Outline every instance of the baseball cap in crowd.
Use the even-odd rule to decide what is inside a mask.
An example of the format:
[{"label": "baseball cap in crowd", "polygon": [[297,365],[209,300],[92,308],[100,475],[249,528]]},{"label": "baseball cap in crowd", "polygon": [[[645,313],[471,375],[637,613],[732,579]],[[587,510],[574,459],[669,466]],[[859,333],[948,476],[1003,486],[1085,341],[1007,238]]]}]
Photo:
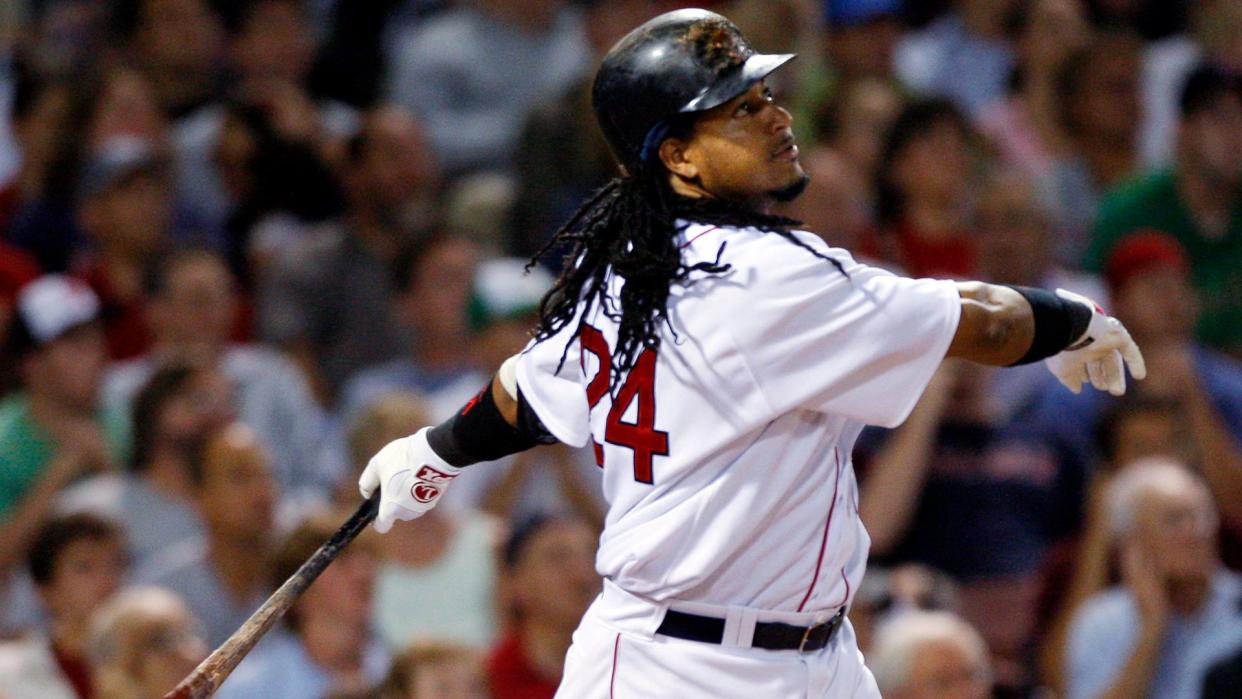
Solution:
[{"label": "baseball cap in crowd", "polygon": [[81,280],[57,274],[49,274],[40,277],[22,287],[17,296],[11,336],[11,341],[14,354],[19,356],[55,340],[72,330],[95,320],[99,317],[100,303],[94,292]]},{"label": "baseball cap in crowd", "polygon": [[554,280],[547,271],[539,267],[532,268],[528,274],[525,270],[526,261],[518,258],[499,258],[482,263],[476,272],[469,308],[469,316],[471,327],[478,330],[494,322],[522,318],[536,311],[543,296],[551,287]]},{"label": "baseball cap in crowd", "polygon": [[1179,241],[1169,234],[1153,229],[1143,229],[1124,236],[1115,244],[1106,261],[1105,270],[1106,280],[1111,291],[1115,293],[1137,276],[1152,269],[1171,268],[1188,273],[1190,268],[1186,251]]},{"label": "baseball cap in crowd", "polygon": [[902,0],[824,0],[824,7],[825,16],[831,28],[845,28],[858,26],[880,19],[900,17],[904,9]]},{"label": "baseball cap in crowd", "polygon": [[91,152],[78,179],[77,194],[80,199],[89,199],[107,191],[140,173],[151,172],[162,166],[163,161],[153,144],[146,139],[132,136],[116,136],[107,140]]}]

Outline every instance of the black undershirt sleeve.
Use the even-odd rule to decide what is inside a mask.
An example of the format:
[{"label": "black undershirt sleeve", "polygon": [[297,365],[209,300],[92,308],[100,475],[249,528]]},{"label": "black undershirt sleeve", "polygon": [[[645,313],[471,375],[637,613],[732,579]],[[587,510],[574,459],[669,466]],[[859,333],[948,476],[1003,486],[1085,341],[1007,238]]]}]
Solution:
[{"label": "black undershirt sleeve", "polygon": [[1022,358],[1009,366],[1014,366],[1032,363],[1054,355],[1068,348],[1070,344],[1086,332],[1092,317],[1092,311],[1081,303],[1070,301],[1044,289],[1019,286],[1009,286],[1027,300],[1033,311],[1035,328],[1031,346]]},{"label": "black undershirt sleeve", "polygon": [[500,412],[492,394],[492,382],[490,382],[451,418],[430,430],[427,435],[429,445],[440,457],[453,466],[462,467],[480,462],[496,460],[505,456],[527,450],[541,444],[549,444],[557,442],[527,403],[519,388],[518,403],[518,423],[516,427],[508,423]]}]

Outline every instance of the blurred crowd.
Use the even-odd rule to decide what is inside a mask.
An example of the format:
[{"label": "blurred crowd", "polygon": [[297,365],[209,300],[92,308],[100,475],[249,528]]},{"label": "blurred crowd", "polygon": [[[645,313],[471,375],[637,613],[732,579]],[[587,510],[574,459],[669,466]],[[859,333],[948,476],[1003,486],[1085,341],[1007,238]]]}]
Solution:
[{"label": "blurred crowd", "polygon": [[[885,697],[1138,697],[1196,699],[1242,696],[1242,459],[1242,10],[1238,0],[348,0],[10,0],[0,5],[0,638],[0,699],[157,699],[221,642],[357,507],[356,475],[380,445],[450,415],[523,343],[565,251],[544,247],[574,208],[617,171],[590,112],[590,81],[599,57],[630,28],[668,8],[705,5],[734,19],[759,50],[801,54],[770,82],[792,113],[811,187],[783,212],[857,257],[908,274],[1072,289],[1096,299],[1126,324],[1145,354],[1150,377],[1122,397],[1066,391],[1039,365],[1003,371],[947,362],[902,428],[864,432],[857,453],[862,516],[872,536],[872,565],[849,613]],[[552,697],[576,621],[601,587],[591,561],[605,509],[592,454],[551,446],[470,470],[430,515],[354,542],[226,682],[220,698],[538,699]]]}]

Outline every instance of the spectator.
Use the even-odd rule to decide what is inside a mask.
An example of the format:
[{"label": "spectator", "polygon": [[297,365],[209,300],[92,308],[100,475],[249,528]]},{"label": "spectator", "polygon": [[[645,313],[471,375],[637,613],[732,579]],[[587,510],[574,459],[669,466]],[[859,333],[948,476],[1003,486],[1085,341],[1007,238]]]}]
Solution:
[{"label": "spectator", "polygon": [[[503,596],[512,621],[509,631],[492,650],[487,663],[488,677],[493,699],[536,699],[554,696],[563,671],[564,658],[577,622],[600,590],[600,579],[591,566],[597,539],[594,532],[583,523],[573,520],[534,516],[516,528],[507,541],[502,556],[504,575],[502,583]],[[547,595],[549,589],[560,590],[558,595]]]},{"label": "spectator", "polygon": [[77,514],[49,519],[36,536],[28,554],[30,573],[49,618],[48,634],[0,645],[0,685],[11,699],[90,699],[98,687],[89,665],[88,652],[91,614],[107,602],[121,586],[127,567],[122,533],[114,524],[92,515]]},{"label": "spectator", "polygon": [[1110,523],[1121,562],[1122,584],[1087,600],[1074,616],[1065,653],[1069,699],[1108,696],[1158,697],[1165,699],[1197,697],[1203,678],[1211,664],[1242,643],[1242,619],[1235,613],[1242,598],[1242,580],[1220,567],[1215,548],[1218,521],[1209,490],[1200,479],[1175,463],[1134,465],[1114,480],[1106,497]]},{"label": "spectator", "polygon": [[1062,131],[1061,140],[1051,139],[1054,156],[1047,181],[1054,201],[1062,238],[1058,245],[1058,258],[1066,262],[1078,261],[1086,245],[1086,234],[1095,218],[1102,193],[1135,173],[1137,166],[1137,127],[1140,119],[1139,80],[1141,61],[1141,44],[1135,35],[1105,32],[1066,58],[1056,74],[1057,118]]},{"label": "spectator", "polygon": [[1178,119],[1178,96],[1188,76],[1201,63],[1212,63],[1236,74],[1242,73],[1242,6],[1231,0],[1206,0],[1192,3],[1186,9],[1190,13],[1188,31],[1164,37],[1148,44],[1144,56],[1143,85],[1143,122],[1140,132],[1141,157],[1145,169],[1167,168],[1174,156]]},{"label": "spectator", "polygon": [[[1143,349],[1152,380],[1139,385],[1137,392],[1174,403],[1188,431],[1184,443],[1197,446],[1193,453],[1186,455],[1207,480],[1217,499],[1229,531],[1240,531],[1242,492],[1242,455],[1237,444],[1242,438],[1242,366],[1196,342],[1192,334],[1198,305],[1191,283],[1192,265],[1186,251],[1170,236],[1154,231],[1140,231],[1119,239],[1106,264],[1106,274],[1115,313]],[[1076,460],[1088,460],[1092,454],[1093,429],[1102,414],[1116,399],[1100,396],[1059,394],[1048,380],[1023,418],[1036,433],[1070,451]]]},{"label": "spectator", "polygon": [[266,597],[270,589],[271,544],[275,491],[265,451],[253,432],[239,423],[233,423],[217,430],[205,438],[190,461],[193,497],[206,531],[205,540],[189,542],[169,549],[136,573],[141,582],[166,587],[184,598],[191,611],[205,626],[205,638],[214,647],[223,642],[241,625]]},{"label": "spectator", "polygon": [[1171,169],[1144,176],[1117,189],[1103,202],[1086,259],[1087,268],[1101,272],[1121,237],[1140,228],[1154,228],[1171,234],[1187,251],[1194,286],[1204,303],[1197,330],[1198,338],[1206,344],[1233,353],[1242,353],[1242,222],[1242,169],[1238,165],[1238,153],[1242,152],[1242,90],[1237,79],[1215,68],[1203,67],[1190,75],[1183,90],[1176,162]]},{"label": "spectator", "polygon": [[964,112],[972,115],[1003,97],[1005,84],[1016,59],[1010,39],[1009,30],[1017,0],[956,0],[951,11],[920,30],[902,38],[895,52],[897,74],[902,82],[918,93],[940,96],[950,99]]},{"label": "spectator", "polygon": [[124,458],[127,442],[124,417],[99,406],[97,395],[105,357],[104,340],[98,320],[99,301],[84,284],[59,275],[47,275],[27,284],[19,293],[9,349],[21,375],[23,390],[0,402],[0,570],[5,570],[24,555],[25,549],[50,510],[57,492],[84,473],[113,470]]},{"label": "spectator", "polygon": [[108,474],[87,479],[70,487],[61,498],[61,509],[94,511],[116,520],[123,526],[135,568],[139,570],[170,547],[201,539],[204,534],[202,523],[194,506],[190,464],[196,444],[213,431],[232,420],[231,389],[226,379],[208,364],[183,362],[161,367],[143,386],[133,403],[131,414],[134,435],[129,469],[123,474]]},{"label": "spectator", "polygon": [[[326,160],[332,161],[346,140],[357,132],[359,115],[355,109],[339,101],[327,100],[314,101],[307,89],[318,43],[312,8],[302,0],[260,0],[242,4],[231,27],[232,31],[229,54],[241,92],[259,95],[291,92],[310,105],[317,127],[314,132],[315,140]],[[282,122],[286,113],[276,109],[276,122]]]},{"label": "spectator", "polygon": [[[849,128],[854,124],[849,117],[832,118],[831,113],[847,111],[840,107],[860,84],[878,85],[894,97],[904,92],[895,72],[894,54],[902,33],[903,8],[901,0],[823,0],[822,10],[827,29],[819,33],[817,51],[823,55],[825,64],[821,70],[807,71],[795,123],[799,123],[799,136],[809,131],[815,141],[822,142],[833,137],[833,132]],[[882,128],[876,133],[876,139],[883,132]],[[895,105],[890,111],[895,114]]]},{"label": "spectator", "polygon": [[[380,539],[381,561],[377,575],[373,613],[373,626],[391,650],[401,649],[417,638],[433,638],[482,647],[493,640],[497,624],[495,604],[496,555],[502,532],[498,521],[462,506],[451,508],[438,508],[413,521],[398,523],[399,535]],[[427,424],[424,405],[410,395],[390,394],[370,404],[353,424],[350,442],[356,470],[359,474],[373,454],[390,441],[408,434],[412,425]],[[339,499],[352,505],[358,500],[353,478],[349,480],[350,489]],[[467,478],[482,477],[481,472]]]},{"label": "spectator", "polygon": [[486,699],[490,696],[487,691],[482,659],[478,652],[468,647],[431,641],[413,644],[394,659],[390,674],[380,689],[378,699]]},{"label": "spectator", "polygon": [[344,220],[310,230],[273,263],[269,276],[259,280],[258,316],[261,337],[289,351],[309,375],[318,395],[330,403],[336,400],[346,378],[361,368],[398,356],[402,343],[390,276],[385,272],[394,265],[399,251],[424,227],[433,212],[438,178],[435,162],[430,159],[420,126],[405,110],[382,106],[367,114],[359,135],[351,142],[344,178],[348,207]]},{"label": "spectator", "polygon": [[1041,565],[1052,544],[1075,528],[1085,479],[1082,464],[1064,458],[1053,446],[1031,436],[1020,423],[1010,424],[989,400],[987,370],[971,365],[947,361],[908,420],[871,453],[861,474],[859,509],[870,534],[872,556],[881,563],[917,562],[949,574],[959,586],[959,612],[982,632],[994,657],[999,683],[1009,689],[1027,687],[1032,680],[1026,662],[1035,631]]},{"label": "spectator", "polygon": [[192,613],[177,596],[161,588],[140,587],[126,590],[94,616],[91,637],[92,672],[97,679],[96,699],[160,699],[195,668],[207,654],[207,647]]},{"label": "spectator", "polygon": [[73,133],[80,129],[81,93],[68,81],[54,80],[36,74],[27,60],[15,61],[10,113],[7,120],[19,155],[16,171],[0,192],[0,232],[16,246],[30,253],[39,265],[50,271],[65,271],[70,255],[70,243],[80,243],[77,230],[72,221],[72,171],[76,169],[80,149]]},{"label": "spectator", "polygon": [[223,34],[219,18],[206,0],[119,0],[113,4],[113,31],[133,63],[143,71],[154,88],[160,108],[171,120],[180,120],[207,104],[216,96],[223,53]]},{"label": "spectator", "polygon": [[[976,192],[972,216],[980,253],[980,276],[990,282],[1055,289],[1064,288],[1096,300],[1109,308],[1107,288],[1099,279],[1060,264],[1055,254],[1058,243],[1057,229],[1052,209],[1040,195],[1038,186],[1032,178],[1018,170],[1003,169],[991,174]],[[1045,367],[1038,363],[993,373],[987,390],[1002,416],[1007,419],[1023,408],[1048,385],[1049,376]]]},{"label": "spectator", "polygon": [[1043,629],[1039,662],[1044,683],[1061,693],[1065,686],[1064,647],[1072,615],[1084,601],[1102,591],[1116,580],[1106,495],[1117,474],[1135,464],[1152,460],[1173,460],[1184,463],[1190,458],[1176,402],[1134,394],[1111,406],[1100,418],[1096,431],[1101,457],[1089,479],[1084,504],[1084,516],[1080,532],[1061,541],[1050,554],[1045,564],[1042,607],[1048,615]]},{"label": "spectator", "polygon": [[[871,183],[879,166],[886,135],[904,106],[903,98],[891,85],[871,78],[861,78],[842,87],[832,100],[823,104],[806,127],[813,127],[821,142],[836,150]],[[799,125],[799,134],[803,127]]]},{"label": "spectator", "polygon": [[849,610],[849,619],[860,649],[867,656],[872,651],[875,633],[890,620],[913,611],[951,610],[957,608],[957,586],[945,573],[917,564],[903,564],[892,568],[869,567]]},{"label": "spectator", "polygon": [[[389,655],[370,632],[372,592],[376,569],[375,542],[370,533],[364,533],[350,544],[297,600],[284,619],[288,632],[274,636],[251,653],[219,690],[219,699],[261,697],[265,699],[326,699],[337,692],[356,691],[378,685],[388,672]],[[275,558],[273,586],[283,583],[335,532],[343,518],[329,511],[307,517],[286,539]]]},{"label": "spectator", "polygon": [[157,257],[168,244],[173,202],[172,193],[166,183],[166,165],[149,142],[126,137],[109,140],[90,156],[80,178],[78,216],[81,225],[94,250],[91,256],[74,266],[74,273],[88,282],[100,297],[110,356],[114,359],[128,359],[149,350],[152,340],[144,281]]},{"label": "spectator", "polygon": [[1004,100],[994,102],[980,111],[976,119],[980,130],[995,143],[1004,162],[1030,176],[1047,178],[1059,149],[1063,149],[1064,130],[1060,114],[1057,79],[1069,58],[1088,44],[1092,39],[1082,0],[1035,0],[1022,12],[1017,48],[1020,59],[1010,76],[1010,92]]},{"label": "spectator", "polygon": [[872,249],[863,248],[865,252],[898,265],[911,275],[968,278],[975,274],[978,261],[976,242],[967,233],[966,204],[970,184],[973,131],[963,115],[949,102],[941,99],[911,103],[905,107],[887,132],[876,176],[877,213],[882,230]]},{"label": "spectator", "polygon": [[479,371],[477,358],[464,349],[471,346],[468,305],[480,254],[478,245],[460,236],[437,231],[421,238],[397,256],[394,266],[400,312],[406,319],[413,335],[406,356],[361,370],[348,381],[343,392],[342,414],[348,419],[377,396],[396,391],[412,391],[428,397],[433,420],[446,418],[483,385],[487,378]]},{"label": "spectator", "polygon": [[963,620],[948,612],[931,612],[915,611],[899,616],[881,628],[868,660],[881,694],[890,699],[984,699],[991,696],[991,682],[987,648],[977,631]]},{"label": "spectator", "polygon": [[[529,258],[539,252],[555,231],[589,194],[617,174],[617,164],[594,120],[591,104],[592,75],[581,75],[569,88],[555,99],[536,105],[523,126],[516,150],[515,161],[518,189],[510,225],[510,238],[506,253]],[[588,4],[584,26],[592,56],[597,61],[632,28],[661,13],[670,3],[665,0],[592,0]]]},{"label": "spectator", "polygon": [[[454,502],[465,503],[508,521],[517,521],[537,512],[571,512],[588,523],[602,528],[605,504],[602,498],[597,466],[593,453],[585,449],[573,449],[565,445],[551,445],[547,448],[525,452],[506,459],[462,484],[462,496]],[[531,329],[536,326],[539,303],[553,282],[551,276],[538,267],[526,273],[522,259],[498,258],[483,263],[476,273],[468,309],[479,366],[498,367],[507,358],[522,350],[530,338]]]},{"label": "spectator", "polygon": [[[23,145],[29,148],[17,186],[8,238],[34,255],[46,271],[64,271],[81,262],[93,243],[82,219],[83,195],[108,184],[110,168],[120,168],[120,177],[136,167],[116,152],[118,144],[129,144],[129,151],[142,153],[150,160],[161,161],[169,133],[168,125],[153,96],[151,87],[139,72],[121,64],[106,64],[93,68],[84,68],[70,80],[29,75],[21,93],[19,131]],[[162,232],[182,241],[192,240],[205,244],[220,245],[216,229],[205,225],[198,211],[175,197],[170,199]]]},{"label": "spectator", "polygon": [[522,126],[529,112],[537,105],[562,93],[585,71],[589,56],[580,14],[566,0],[537,0],[516,4],[503,0],[480,0],[476,3],[450,9],[423,22],[413,31],[398,38],[388,65],[387,98],[417,113],[426,122],[435,155],[450,176],[484,168],[511,169]]},{"label": "spectator", "polygon": [[108,404],[127,411],[137,391],[161,365],[192,360],[228,382],[227,397],[234,402],[238,419],[254,429],[272,456],[273,471],[284,494],[300,501],[324,500],[345,470],[343,450],[325,427],[326,417],[317,403],[303,374],[292,360],[267,347],[257,344],[231,342],[239,313],[239,293],[232,275],[220,255],[205,249],[183,249],[164,256],[149,277],[150,318],[155,342],[149,354],[110,367],[104,386],[104,397]]}]

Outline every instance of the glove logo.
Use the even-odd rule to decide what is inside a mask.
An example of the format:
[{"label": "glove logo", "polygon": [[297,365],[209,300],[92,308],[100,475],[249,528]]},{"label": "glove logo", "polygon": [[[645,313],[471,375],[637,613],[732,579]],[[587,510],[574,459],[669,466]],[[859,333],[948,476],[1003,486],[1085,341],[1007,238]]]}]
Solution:
[{"label": "glove logo", "polygon": [[416,501],[424,504],[429,503],[436,499],[440,494],[440,489],[431,483],[423,482],[417,482],[412,486],[410,491],[411,495]]},{"label": "glove logo", "polygon": [[442,484],[447,483],[456,477],[455,476],[444,473],[427,465],[423,465],[418,472],[416,476],[419,480],[437,484]]}]

